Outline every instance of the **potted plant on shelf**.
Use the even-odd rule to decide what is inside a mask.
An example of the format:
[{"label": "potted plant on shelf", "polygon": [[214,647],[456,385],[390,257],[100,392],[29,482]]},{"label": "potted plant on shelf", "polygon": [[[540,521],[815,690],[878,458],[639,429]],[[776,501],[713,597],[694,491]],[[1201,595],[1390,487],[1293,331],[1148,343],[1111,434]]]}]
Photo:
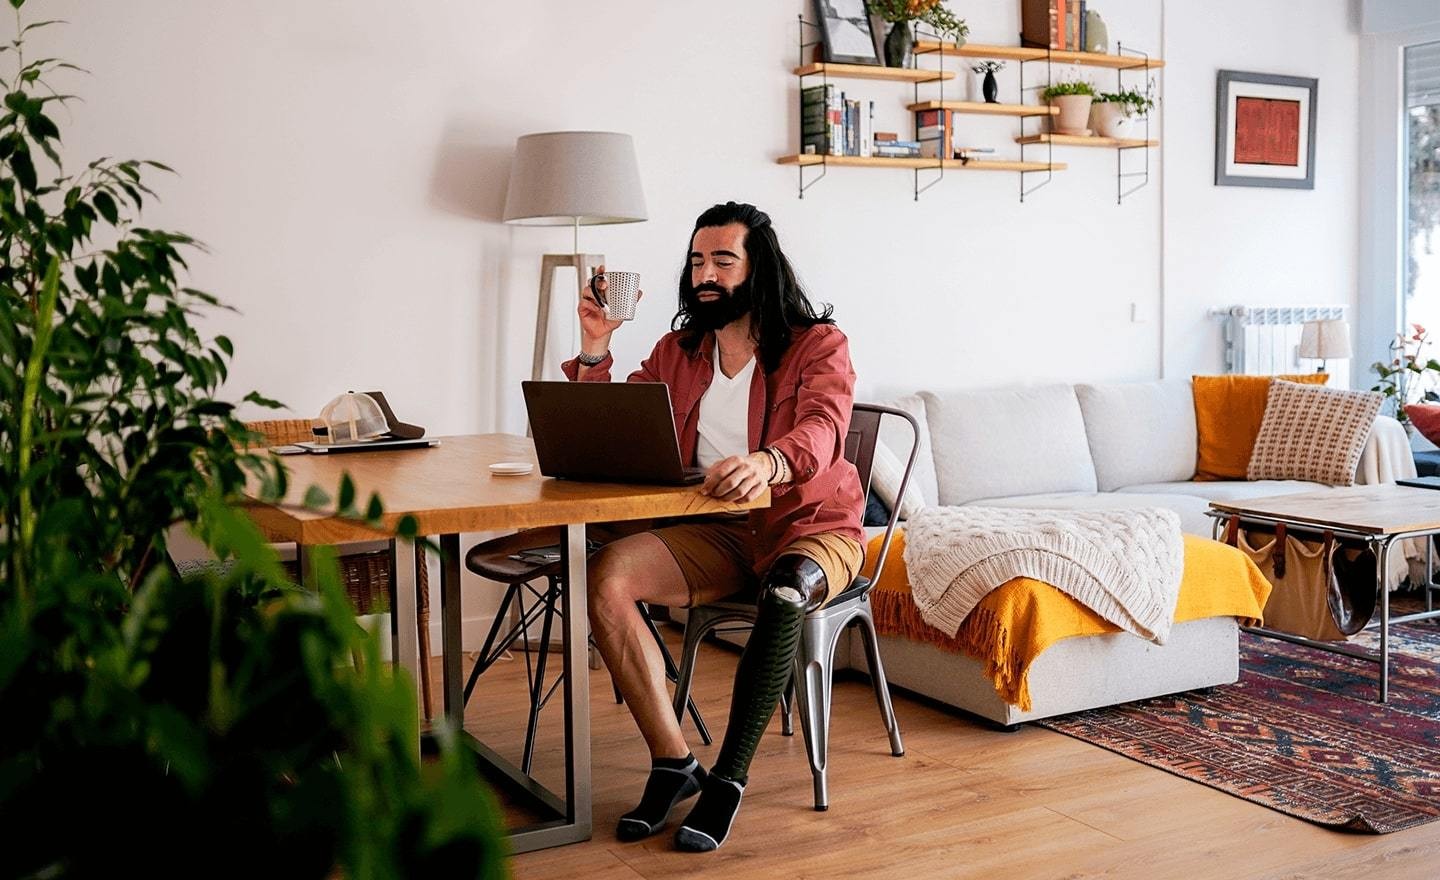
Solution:
[{"label": "potted plant on shelf", "polygon": [[914,36],[910,26],[911,21],[921,22],[929,26],[939,39],[953,42],[956,46],[963,45],[969,30],[968,25],[938,0],[867,0],[867,10],[893,26],[885,38],[885,62],[888,67],[909,67],[912,55]]},{"label": "potted plant on shelf", "polygon": [[972,72],[978,75],[983,75],[983,80],[980,91],[985,103],[998,103],[998,85],[994,75],[998,70],[1003,69],[1005,65],[1004,61],[992,60],[984,60],[971,67]]},{"label": "potted plant on shelf", "polygon": [[1052,121],[1055,133],[1064,135],[1087,136],[1091,134],[1091,130],[1085,127],[1095,93],[1093,87],[1086,81],[1075,80],[1056,83],[1046,88],[1042,93],[1042,98],[1058,108],[1058,114]]},{"label": "potted plant on shelf", "polygon": [[1133,87],[1119,92],[1104,92],[1095,96],[1091,114],[1092,126],[1101,137],[1121,138],[1130,136],[1136,120],[1143,119],[1154,106],[1148,86],[1144,91]]}]

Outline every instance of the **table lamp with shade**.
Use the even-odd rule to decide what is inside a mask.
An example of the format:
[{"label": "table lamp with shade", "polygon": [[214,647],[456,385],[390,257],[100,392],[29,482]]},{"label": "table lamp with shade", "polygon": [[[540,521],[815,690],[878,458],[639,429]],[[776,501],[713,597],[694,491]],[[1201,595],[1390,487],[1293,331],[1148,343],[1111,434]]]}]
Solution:
[{"label": "table lamp with shade", "polygon": [[546,354],[545,346],[552,302],[553,276],[557,269],[573,266],[582,285],[604,261],[603,255],[580,253],[578,242],[579,226],[637,222],[648,219],[632,137],[626,134],[594,131],[565,131],[528,134],[517,139],[503,217],[505,223],[538,226],[572,226],[573,232],[572,253],[543,255],[531,378],[541,379]]},{"label": "table lamp with shade", "polygon": [[1298,353],[1301,358],[1321,360],[1316,372],[1326,372],[1325,361],[1329,359],[1344,359],[1352,356],[1349,328],[1347,322],[1342,319],[1306,321],[1302,327],[1302,332]]}]

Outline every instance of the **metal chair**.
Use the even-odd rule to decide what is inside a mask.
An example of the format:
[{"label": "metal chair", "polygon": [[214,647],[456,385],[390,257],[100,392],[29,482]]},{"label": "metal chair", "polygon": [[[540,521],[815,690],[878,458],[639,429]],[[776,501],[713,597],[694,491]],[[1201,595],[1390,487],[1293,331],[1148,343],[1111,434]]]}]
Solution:
[{"label": "metal chair", "polygon": [[[564,680],[563,671],[547,688],[545,681],[551,633],[555,622],[564,618],[560,600],[564,586],[564,573],[560,561],[532,561],[514,558],[524,551],[546,546],[545,531],[527,531],[476,544],[466,555],[466,568],[480,576],[506,585],[506,591],[464,689],[464,703],[468,702],[480,676],[519,640],[524,648],[530,705],[521,768],[526,775],[530,772],[540,712]],[[670,652],[644,603],[636,602],[641,615],[660,648],[669,681],[676,681],[679,671]],[[687,706],[705,745],[712,742],[708,729],[693,702],[688,699],[681,707]],[[532,666],[530,628],[539,619],[541,632],[534,650],[537,656]],[[623,702],[618,687],[613,683],[616,703]],[[537,589],[531,583],[543,579],[544,589]],[[501,633],[508,619],[511,626]]]},{"label": "metal chair", "polygon": [[[840,636],[848,626],[858,626],[865,645],[872,682],[894,757],[903,756],[903,745],[888,690],[868,597],[880,577],[899,517],[899,498],[903,498],[919,446],[919,423],[907,412],[879,405],[855,403],[845,446],[845,457],[857,467],[862,488],[868,493],[875,450],[883,417],[901,418],[909,424],[912,441],[893,510],[889,517],[873,577],[857,576],[851,584],[824,606],[806,616],[791,681],[781,705],[783,734],[791,735],[789,696],[793,688],[801,706],[801,721],[813,778],[815,810],[828,810],[828,739],[835,649]],[[721,601],[689,609],[674,700],[677,719],[690,698],[695,662],[702,639],[714,632],[749,629],[757,614],[753,602]]]}]

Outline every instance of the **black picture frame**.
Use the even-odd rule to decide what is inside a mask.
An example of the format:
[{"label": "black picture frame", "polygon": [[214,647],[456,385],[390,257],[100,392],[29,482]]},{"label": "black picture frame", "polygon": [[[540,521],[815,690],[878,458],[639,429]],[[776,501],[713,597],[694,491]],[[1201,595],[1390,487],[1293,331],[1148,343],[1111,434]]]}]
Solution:
[{"label": "black picture frame", "polygon": [[[1243,71],[1221,70],[1217,73],[1215,151],[1215,185],[1301,189],[1314,189],[1315,174],[1318,79]],[[1298,115],[1291,132],[1288,117],[1279,135],[1256,140],[1254,131],[1247,137],[1245,127],[1255,125],[1236,112],[1240,99],[1251,99],[1262,104],[1293,105]],[[1295,136],[1294,148],[1295,162],[1275,161],[1265,156],[1257,156],[1258,161],[1247,161],[1256,150],[1245,148],[1247,143],[1281,144],[1281,152],[1289,151],[1288,136]]]},{"label": "black picture frame", "polygon": [[827,63],[838,63],[879,66],[884,64],[872,26],[871,19],[864,0],[814,0],[814,9],[823,44],[824,58]]}]

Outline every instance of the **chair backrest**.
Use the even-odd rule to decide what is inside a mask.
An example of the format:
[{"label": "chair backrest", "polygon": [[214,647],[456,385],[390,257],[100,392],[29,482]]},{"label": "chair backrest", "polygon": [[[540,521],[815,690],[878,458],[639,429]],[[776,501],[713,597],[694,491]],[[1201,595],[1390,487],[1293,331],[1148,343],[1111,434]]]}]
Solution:
[{"label": "chair backrest", "polygon": [[903,419],[910,426],[911,440],[903,472],[886,527],[870,585],[872,590],[880,579],[900,514],[900,499],[904,497],[919,448],[919,426],[917,420],[909,413],[899,409],[876,404],[854,403],[844,451],[846,459],[855,465],[859,473],[863,499],[868,496],[882,420],[887,417]]},{"label": "chair backrest", "polygon": [[249,431],[262,435],[265,446],[292,444],[297,442],[314,440],[311,419],[289,419],[287,420],[268,420],[248,422],[244,425]]}]

